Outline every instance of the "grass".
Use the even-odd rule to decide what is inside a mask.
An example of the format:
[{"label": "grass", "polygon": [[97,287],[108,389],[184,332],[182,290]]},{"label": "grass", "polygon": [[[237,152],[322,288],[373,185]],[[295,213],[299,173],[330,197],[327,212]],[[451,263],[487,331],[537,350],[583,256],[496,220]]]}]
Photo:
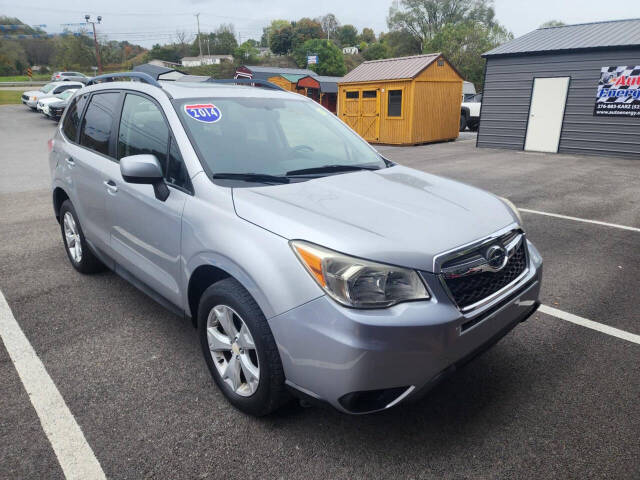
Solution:
[{"label": "grass", "polygon": [[0,105],[11,104],[21,104],[21,98],[22,92],[17,90],[0,90]]},{"label": "grass", "polygon": [[[29,81],[29,77],[25,75],[18,75],[16,76],[0,76],[0,82],[14,82]],[[52,74],[34,74],[32,80],[37,81],[50,80]]]}]

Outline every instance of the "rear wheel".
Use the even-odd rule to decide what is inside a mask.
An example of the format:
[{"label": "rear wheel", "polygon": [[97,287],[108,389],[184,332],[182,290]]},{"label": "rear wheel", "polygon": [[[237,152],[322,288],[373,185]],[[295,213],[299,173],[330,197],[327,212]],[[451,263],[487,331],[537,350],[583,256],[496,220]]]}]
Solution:
[{"label": "rear wheel", "polygon": [[97,258],[90,249],[87,243],[75,211],[70,201],[66,199],[61,206],[60,211],[60,224],[63,241],[67,255],[73,267],[78,271],[85,274],[95,273],[104,270],[104,266]]},{"label": "rear wheel", "polygon": [[284,384],[284,375],[276,344],[265,317],[253,298],[245,288],[234,279],[228,278],[211,285],[202,295],[198,310],[198,327],[202,350],[213,379],[230,403],[243,412],[258,416],[266,415],[274,411],[286,401],[288,397]]}]

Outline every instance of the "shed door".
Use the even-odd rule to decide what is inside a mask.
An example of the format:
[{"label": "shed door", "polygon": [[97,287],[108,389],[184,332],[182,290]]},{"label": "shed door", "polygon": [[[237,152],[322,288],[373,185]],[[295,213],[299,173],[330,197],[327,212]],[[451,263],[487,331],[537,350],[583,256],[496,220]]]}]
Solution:
[{"label": "shed door", "polygon": [[361,131],[358,131],[364,139],[368,141],[377,141],[379,136],[380,101],[379,90],[376,89],[362,90],[361,109]]},{"label": "shed door", "polygon": [[343,121],[350,127],[357,132],[360,133],[360,90],[347,90],[345,93],[344,109],[343,114]]},{"label": "shed door", "polygon": [[570,77],[557,77],[555,78],[535,78],[533,88],[525,145],[525,150],[530,151],[549,152],[556,153],[558,149]]}]

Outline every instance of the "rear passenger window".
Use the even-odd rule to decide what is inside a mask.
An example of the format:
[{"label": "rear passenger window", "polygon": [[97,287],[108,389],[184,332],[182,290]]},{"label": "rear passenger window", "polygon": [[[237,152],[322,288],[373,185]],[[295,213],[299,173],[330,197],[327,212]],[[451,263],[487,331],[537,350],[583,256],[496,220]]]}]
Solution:
[{"label": "rear passenger window", "polygon": [[80,124],[80,118],[88,97],[88,94],[74,99],[68,109],[63,125],[63,130],[65,137],[72,142],[76,142],[77,134]]},{"label": "rear passenger window", "polygon": [[104,155],[109,155],[109,141],[111,134],[113,125],[113,121],[117,110],[120,93],[116,92],[95,94],[92,96],[83,119],[80,137],[80,144],[88,148]]},{"label": "rear passenger window", "polygon": [[145,97],[127,93],[123,107],[118,138],[118,159],[127,156],[143,154],[154,154],[162,167],[163,172],[167,173],[167,159],[169,139],[169,130],[163,115],[155,103]]}]

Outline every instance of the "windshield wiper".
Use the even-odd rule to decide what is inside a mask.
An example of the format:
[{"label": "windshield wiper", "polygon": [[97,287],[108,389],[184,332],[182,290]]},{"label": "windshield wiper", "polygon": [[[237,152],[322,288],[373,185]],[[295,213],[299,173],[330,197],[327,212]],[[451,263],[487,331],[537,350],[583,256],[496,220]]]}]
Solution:
[{"label": "windshield wiper", "polygon": [[215,179],[223,179],[245,181],[251,182],[268,183],[280,183],[284,184],[290,182],[289,178],[281,176],[276,176],[264,174],[252,173],[216,173],[211,176]]},{"label": "windshield wiper", "polygon": [[310,174],[318,174],[340,172],[356,171],[365,170],[377,170],[380,168],[376,166],[352,165],[327,165],[319,167],[312,167],[303,169],[293,170],[286,173],[287,176],[303,175]]}]

